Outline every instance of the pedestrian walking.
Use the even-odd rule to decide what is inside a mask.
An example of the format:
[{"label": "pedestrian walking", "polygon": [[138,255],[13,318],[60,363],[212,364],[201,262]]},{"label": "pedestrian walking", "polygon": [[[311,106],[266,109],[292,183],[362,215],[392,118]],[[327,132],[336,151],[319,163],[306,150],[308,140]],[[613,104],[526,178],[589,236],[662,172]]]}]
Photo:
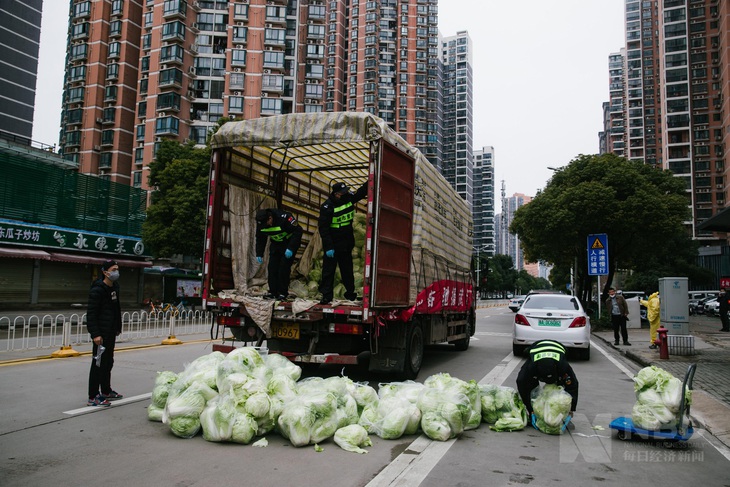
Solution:
[{"label": "pedestrian walking", "polygon": [[615,288],[611,287],[608,292],[608,297],[606,301],[606,308],[610,311],[611,317],[611,321],[614,333],[614,345],[619,345],[619,333],[625,346],[631,346],[628,340],[627,323],[629,313],[628,306],[624,297],[616,292]]},{"label": "pedestrian walking", "polygon": [[256,232],[256,257],[259,264],[263,264],[263,255],[267,240],[270,240],[269,251],[269,259],[267,268],[269,291],[264,297],[270,299],[288,300],[288,291],[293,258],[299,248],[304,230],[298,225],[297,221],[291,213],[274,208],[259,210],[256,214],[257,227]]},{"label": "pedestrian walking", "polygon": [[718,298],[718,310],[720,317],[722,325],[721,329],[718,331],[726,332],[730,332],[730,317],[727,315],[730,311],[730,295],[727,294],[727,290],[724,288],[722,288],[719,293]]},{"label": "pedestrian walking", "polygon": [[347,185],[343,182],[334,183],[330,196],[321,207],[318,223],[324,253],[322,273],[319,289],[322,295],[320,304],[329,304],[333,298],[335,273],[337,267],[339,267],[342,283],[345,287],[344,298],[353,301],[357,299],[354,282],[352,253],[355,243],[352,225],[355,213],[355,204],[367,196],[368,189],[366,180],[355,193],[351,193]]},{"label": "pedestrian walking", "polygon": [[657,335],[657,331],[660,325],[660,297],[658,292],[655,292],[650,295],[648,300],[640,300],[640,304],[647,308],[647,318],[650,324],[650,347],[648,348],[655,349],[659,347],[656,343]]},{"label": "pedestrian walking", "polygon": [[114,362],[114,353],[116,337],[120,335],[122,331],[119,278],[120,272],[116,261],[108,260],[103,263],[101,267],[102,276],[93,282],[89,292],[87,314],[87,329],[92,339],[93,345],[92,359],[88,383],[88,406],[110,406],[110,400],[120,399],[124,396],[111,389],[111,373]]}]

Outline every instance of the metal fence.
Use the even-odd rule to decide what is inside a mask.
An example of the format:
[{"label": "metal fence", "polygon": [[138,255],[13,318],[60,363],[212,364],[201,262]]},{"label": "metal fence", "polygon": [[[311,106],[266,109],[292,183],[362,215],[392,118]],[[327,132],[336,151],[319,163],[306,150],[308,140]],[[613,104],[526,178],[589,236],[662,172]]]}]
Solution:
[{"label": "metal fence", "polygon": [[[69,314],[17,316],[13,318],[0,316],[0,354],[5,351],[18,351],[40,349],[49,349],[91,343],[91,339],[86,328],[86,313],[80,314]],[[150,312],[146,311],[124,312],[122,316],[122,334],[117,339],[117,343],[148,338],[191,335],[210,332],[214,317],[210,312],[185,310],[179,312],[175,310],[171,312]]]}]

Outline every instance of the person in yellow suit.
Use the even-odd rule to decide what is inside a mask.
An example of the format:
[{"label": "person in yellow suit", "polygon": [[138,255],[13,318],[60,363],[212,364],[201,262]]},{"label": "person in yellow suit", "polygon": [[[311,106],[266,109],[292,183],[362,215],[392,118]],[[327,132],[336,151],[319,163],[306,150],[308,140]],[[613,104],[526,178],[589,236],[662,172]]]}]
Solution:
[{"label": "person in yellow suit", "polygon": [[657,338],[657,331],[660,325],[660,298],[658,292],[655,292],[649,296],[648,300],[640,300],[640,304],[647,308],[647,318],[650,324],[650,340],[651,344],[649,348],[656,350],[657,346],[655,342]]}]

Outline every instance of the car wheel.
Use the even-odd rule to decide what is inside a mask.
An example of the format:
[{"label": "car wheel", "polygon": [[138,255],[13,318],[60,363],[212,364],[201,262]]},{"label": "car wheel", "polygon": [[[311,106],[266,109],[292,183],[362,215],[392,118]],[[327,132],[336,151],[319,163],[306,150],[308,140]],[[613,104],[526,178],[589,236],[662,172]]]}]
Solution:
[{"label": "car wheel", "polygon": [[522,345],[513,344],[513,355],[517,357],[521,357],[523,354],[526,348],[526,346]]},{"label": "car wheel", "polygon": [[581,360],[588,361],[590,360],[590,353],[591,351],[590,346],[589,348],[583,349],[578,349],[578,355]]}]

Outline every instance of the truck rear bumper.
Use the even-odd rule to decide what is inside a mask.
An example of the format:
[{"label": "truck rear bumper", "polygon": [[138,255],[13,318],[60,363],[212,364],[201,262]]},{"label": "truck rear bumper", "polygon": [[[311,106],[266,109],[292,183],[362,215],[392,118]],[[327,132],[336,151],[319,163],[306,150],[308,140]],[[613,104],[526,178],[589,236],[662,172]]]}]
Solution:
[{"label": "truck rear bumper", "polygon": [[319,355],[313,355],[299,354],[288,352],[278,352],[282,355],[286,357],[291,361],[295,363],[312,364],[331,364],[356,365],[359,363],[357,355],[344,355],[331,353]]}]

